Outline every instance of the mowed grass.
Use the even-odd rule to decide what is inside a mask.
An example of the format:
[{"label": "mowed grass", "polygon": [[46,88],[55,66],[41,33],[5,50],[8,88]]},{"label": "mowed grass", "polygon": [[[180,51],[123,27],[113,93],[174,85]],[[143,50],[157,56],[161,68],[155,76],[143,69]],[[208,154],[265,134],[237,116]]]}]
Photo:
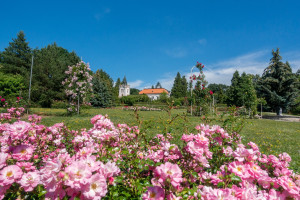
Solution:
[{"label": "mowed grass", "polygon": [[[256,143],[259,147],[262,153],[278,155],[283,152],[287,152],[292,158],[291,168],[300,173],[300,122],[289,122],[261,119],[248,119],[240,134],[242,135],[242,142],[246,144],[251,141]],[[92,126],[90,119],[97,114],[108,115],[111,120],[116,124],[127,124],[130,126],[137,126],[139,124],[133,111],[125,111],[120,108],[108,109],[91,109],[83,110],[79,116],[75,115],[71,117],[66,115],[66,110],[62,109],[33,108],[30,112],[38,114],[43,116],[42,123],[47,126],[52,126],[53,124],[62,122],[66,124],[70,129],[77,130],[84,128],[90,129]],[[171,118],[166,111],[140,111],[138,112],[141,123],[141,130],[146,133],[149,138],[159,133],[168,132],[173,133],[174,138],[173,142],[181,146],[182,144],[180,139],[183,133],[190,132],[194,132],[194,127],[199,124],[204,123],[203,119],[199,117],[192,117],[187,115],[186,118],[182,117],[187,110],[181,109],[177,110],[172,110]],[[212,124],[221,124],[219,120],[214,120],[209,123]],[[171,122],[173,117],[177,118]]]}]

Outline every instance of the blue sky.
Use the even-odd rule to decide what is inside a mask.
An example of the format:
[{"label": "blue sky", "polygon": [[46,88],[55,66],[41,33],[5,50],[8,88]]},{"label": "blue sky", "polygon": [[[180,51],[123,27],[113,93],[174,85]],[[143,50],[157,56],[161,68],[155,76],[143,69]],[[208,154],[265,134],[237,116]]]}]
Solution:
[{"label": "blue sky", "polygon": [[198,61],[206,65],[205,72],[208,82],[229,84],[235,70],[261,74],[263,70],[268,65],[272,49],[279,47],[284,61],[288,60],[291,64],[294,71],[300,68],[300,1],[255,0],[249,1],[201,1],[135,0],[118,0],[109,1],[93,0],[79,1],[75,0],[65,1],[19,1],[3,1],[0,5],[0,51],[4,50],[20,30],[24,31],[29,45],[33,48],[41,48],[54,42],[70,51],[75,51],[85,62],[89,62],[93,71],[102,68],[114,79],[126,77],[131,86],[141,89],[145,87],[150,87],[160,81],[163,87],[171,89],[176,72],[189,76],[191,67]]}]

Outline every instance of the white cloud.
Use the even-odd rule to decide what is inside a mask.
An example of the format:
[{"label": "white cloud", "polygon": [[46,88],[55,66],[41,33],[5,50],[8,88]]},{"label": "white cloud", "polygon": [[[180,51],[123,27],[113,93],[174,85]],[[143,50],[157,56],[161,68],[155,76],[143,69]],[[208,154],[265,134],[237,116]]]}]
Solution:
[{"label": "white cloud", "polygon": [[[271,57],[270,50],[263,50],[265,51],[260,51],[246,54],[211,64],[205,65],[204,72],[206,79],[209,84],[213,83],[230,85],[233,74],[237,69],[240,74],[244,72],[252,74],[257,74],[262,75],[265,68],[269,65],[269,61]],[[293,72],[295,72],[299,69],[300,63],[300,54],[296,52],[289,52],[282,55],[284,63],[287,59],[291,65]],[[175,70],[174,72],[170,72],[166,74],[161,78],[155,81],[159,81],[164,89],[171,90],[177,73]],[[194,66],[187,66],[185,72],[179,72],[186,77],[189,82],[189,78],[191,75],[190,69]],[[143,85],[147,85],[147,87],[142,87],[142,82],[140,86],[141,89],[145,88],[149,88],[152,86],[148,83]],[[197,69],[194,69],[193,72],[194,73],[198,72]]]},{"label": "white cloud", "polygon": [[[208,83],[213,83],[230,85],[233,74],[237,69],[240,74],[244,72],[252,74],[257,74],[262,75],[263,71],[269,64],[269,60],[271,57],[269,50],[262,50],[264,51],[259,51],[242,55],[232,58],[211,64],[205,66],[204,71],[205,76]],[[282,55],[283,61],[288,60],[291,65],[293,72],[295,72],[299,69],[300,63],[300,56],[299,52],[289,52]],[[162,86],[169,90],[171,89],[177,72],[174,72],[174,74],[170,74],[165,78],[159,79]],[[191,74],[190,69],[194,66],[188,66],[186,72],[180,74],[187,76],[188,81]],[[193,73],[196,73],[196,70],[193,70]]]},{"label": "white cloud", "polygon": [[141,85],[145,82],[141,80],[137,80],[135,81],[127,83],[129,84],[131,88],[140,88],[141,86]]},{"label": "white cloud", "polygon": [[207,40],[203,38],[204,39],[199,39],[198,42],[200,45],[206,45],[207,41]]}]

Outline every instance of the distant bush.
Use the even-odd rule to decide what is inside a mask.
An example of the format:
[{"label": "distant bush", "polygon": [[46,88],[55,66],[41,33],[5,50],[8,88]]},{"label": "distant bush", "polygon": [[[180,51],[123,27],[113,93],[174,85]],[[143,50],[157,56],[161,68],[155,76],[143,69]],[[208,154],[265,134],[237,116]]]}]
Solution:
[{"label": "distant bush", "polygon": [[137,102],[149,102],[150,100],[148,96],[146,95],[131,95],[127,96],[123,96],[120,100],[122,104],[123,103],[130,106],[134,105]]}]

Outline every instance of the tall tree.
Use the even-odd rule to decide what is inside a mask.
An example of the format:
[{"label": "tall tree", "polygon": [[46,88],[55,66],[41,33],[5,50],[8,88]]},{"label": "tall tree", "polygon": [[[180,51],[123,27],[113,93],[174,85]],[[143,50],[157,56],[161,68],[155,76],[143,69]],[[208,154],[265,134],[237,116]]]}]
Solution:
[{"label": "tall tree", "polygon": [[108,107],[112,106],[113,102],[114,90],[113,85],[113,81],[111,77],[104,71],[101,69],[99,70],[97,70],[93,77],[92,84],[93,82],[93,93],[90,101],[93,106],[96,107]]},{"label": "tall tree", "polygon": [[268,105],[274,110],[276,111],[277,115],[281,114],[281,110],[287,110],[290,106],[299,93],[299,89],[296,84],[297,80],[296,76],[292,72],[292,70],[289,63],[283,63],[280,54],[278,47],[276,51],[272,50],[272,58],[270,59],[270,63],[268,67],[264,71],[262,77],[259,82],[259,86],[258,89],[260,97],[264,97]]},{"label": "tall tree", "polygon": [[187,97],[187,93],[188,85],[187,80],[185,76],[182,76],[181,83],[181,97]]},{"label": "tall tree", "polygon": [[256,111],[257,100],[256,93],[254,86],[252,81],[253,75],[247,75],[244,71],[240,77],[238,71],[236,71],[233,75],[233,77],[231,81],[231,86],[229,87],[227,95],[228,95],[227,102],[228,105],[243,106],[244,106],[249,110]]},{"label": "tall tree", "polygon": [[239,93],[240,91],[239,97],[242,98],[238,101],[243,104],[239,104],[241,105],[244,106],[249,110],[249,114],[251,110],[253,115],[256,112],[257,100],[256,92],[252,81],[252,75],[248,75],[244,72],[243,72],[240,78],[239,83]]},{"label": "tall tree", "polygon": [[17,36],[17,38],[13,39],[13,41],[9,43],[9,45],[0,55],[0,62],[2,66],[0,70],[4,73],[7,74],[18,74],[22,76],[24,81],[25,85],[29,85],[29,77],[31,62],[32,51],[28,44],[26,41],[25,35],[23,31],[20,31]]},{"label": "tall tree", "polygon": [[182,81],[180,73],[178,72],[174,80],[173,86],[171,90],[171,96],[175,98],[183,97],[182,96]]},{"label": "tall tree", "polygon": [[53,100],[61,100],[65,99],[64,87],[61,83],[68,76],[64,72],[68,70],[68,66],[74,65],[80,61],[80,59],[75,52],[69,52],[55,43],[43,48],[34,50],[34,65],[33,70],[32,93],[32,100],[39,103],[42,107],[50,107]]},{"label": "tall tree", "polygon": [[114,95],[115,99],[118,98],[119,94],[119,88],[121,84],[120,78],[118,78],[115,84],[114,89]]},{"label": "tall tree", "polygon": [[227,95],[227,105],[233,105],[240,106],[242,105],[241,98],[241,94],[239,86],[240,78],[239,72],[236,70],[233,75],[233,78],[231,80],[231,84],[228,90]]}]

